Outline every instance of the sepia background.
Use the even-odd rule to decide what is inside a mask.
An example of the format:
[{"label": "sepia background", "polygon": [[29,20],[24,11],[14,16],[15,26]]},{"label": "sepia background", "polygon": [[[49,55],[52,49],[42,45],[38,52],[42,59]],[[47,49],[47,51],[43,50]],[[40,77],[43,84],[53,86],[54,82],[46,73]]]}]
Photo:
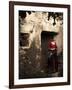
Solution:
[{"label": "sepia background", "polygon": [[[32,11],[19,11],[19,46],[20,44],[19,49],[19,77],[20,79],[27,78],[33,78],[50,77],[59,77],[63,76],[63,13],[57,12],[48,12]],[[53,57],[49,55],[48,44],[51,40],[51,39],[55,40],[55,41],[57,45],[57,61],[56,63],[58,63],[58,72],[57,70],[54,74],[55,63],[51,59],[49,61],[49,56],[50,58]],[[56,57],[55,58],[56,60]]]}]

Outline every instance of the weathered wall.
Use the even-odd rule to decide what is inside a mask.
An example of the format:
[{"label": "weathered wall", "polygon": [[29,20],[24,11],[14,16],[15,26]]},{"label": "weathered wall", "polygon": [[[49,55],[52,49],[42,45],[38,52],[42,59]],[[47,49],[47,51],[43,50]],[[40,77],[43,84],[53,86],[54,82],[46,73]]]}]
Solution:
[{"label": "weathered wall", "polygon": [[[20,46],[20,54],[19,58],[20,64],[20,78],[33,77],[40,77],[47,76],[47,71],[48,67],[47,69],[48,63],[47,65],[48,54],[47,56],[48,51],[48,47],[47,47],[49,40],[52,37],[47,33],[52,32],[58,33],[59,34],[55,36],[54,39],[56,41],[58,49],[57,48],[57,52],[59,55],[62,51],[63,49],[62,45],[63,46],[62,44],[63,40],[62,35],[63,37],[62,30],[63,30],[62,25],[63,25],[62,22],[63,24],[62,19],[62,14],[58,15],[54,17],[54,16],[53,12],[50,17],[49,14],[50,13],[40,12],[31,12],[31,13],[30,15],[27,11],[26,13],[26,17],[22,19],[20,16],[20,33],[28,33],[29,35],[28,42],[29,40],[29,46]],[[42,34],[44,30],[44,32],[47,32],[43,34]]]}]

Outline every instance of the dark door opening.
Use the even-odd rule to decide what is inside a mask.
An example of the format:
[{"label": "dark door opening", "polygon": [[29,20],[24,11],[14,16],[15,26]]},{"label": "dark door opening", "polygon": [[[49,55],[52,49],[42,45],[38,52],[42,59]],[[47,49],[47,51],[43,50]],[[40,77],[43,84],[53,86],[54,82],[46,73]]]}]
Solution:
[{"label": "dark door opening", "polygon": [[44,31],[41,33],[41,46],[42,50],[41,54],[42,60],[42,66],[46,73],[47,71],[48,73],[48,42],[53,38],[50,32]]}]

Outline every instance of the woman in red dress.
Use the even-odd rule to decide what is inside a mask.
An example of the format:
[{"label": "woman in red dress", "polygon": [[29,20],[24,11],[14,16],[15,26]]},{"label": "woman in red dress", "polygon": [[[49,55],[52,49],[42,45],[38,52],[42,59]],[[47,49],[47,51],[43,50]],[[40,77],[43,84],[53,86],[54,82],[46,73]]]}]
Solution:
[{"label": "woman in red dress", "polygon": [[48,65],[50,69],[51,70],[53,70],[50,72],[54,72],[52,73],[57,72],[58,72],[58,64],[57,51],[57,46],[55,40],[50,40],[48,43],[48,54],[49,52],[48,57]]}]

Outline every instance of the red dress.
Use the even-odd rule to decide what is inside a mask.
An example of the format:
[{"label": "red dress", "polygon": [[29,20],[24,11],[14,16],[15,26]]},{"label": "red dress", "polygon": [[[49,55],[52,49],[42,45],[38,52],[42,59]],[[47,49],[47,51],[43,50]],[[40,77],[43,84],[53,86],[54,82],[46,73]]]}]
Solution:
[{"label": "red dress", "polygon": [[51,54],[48,54],[52,56],[47,56],[50,58],[48,59],[49,61],[48,65],[51,66],[48,68],[51,68],[52,72],[58,72],[58,64],[57,51],[57,46],[55,41],[53,40],[52,40],[48,42],[48,52]]},{"label": "red dress", "polygon": [[49,41],[48,45],[48,49],[51,50],[57,50],[57,46],[55,41],[54,40],[50,40],[52,41]]}]

